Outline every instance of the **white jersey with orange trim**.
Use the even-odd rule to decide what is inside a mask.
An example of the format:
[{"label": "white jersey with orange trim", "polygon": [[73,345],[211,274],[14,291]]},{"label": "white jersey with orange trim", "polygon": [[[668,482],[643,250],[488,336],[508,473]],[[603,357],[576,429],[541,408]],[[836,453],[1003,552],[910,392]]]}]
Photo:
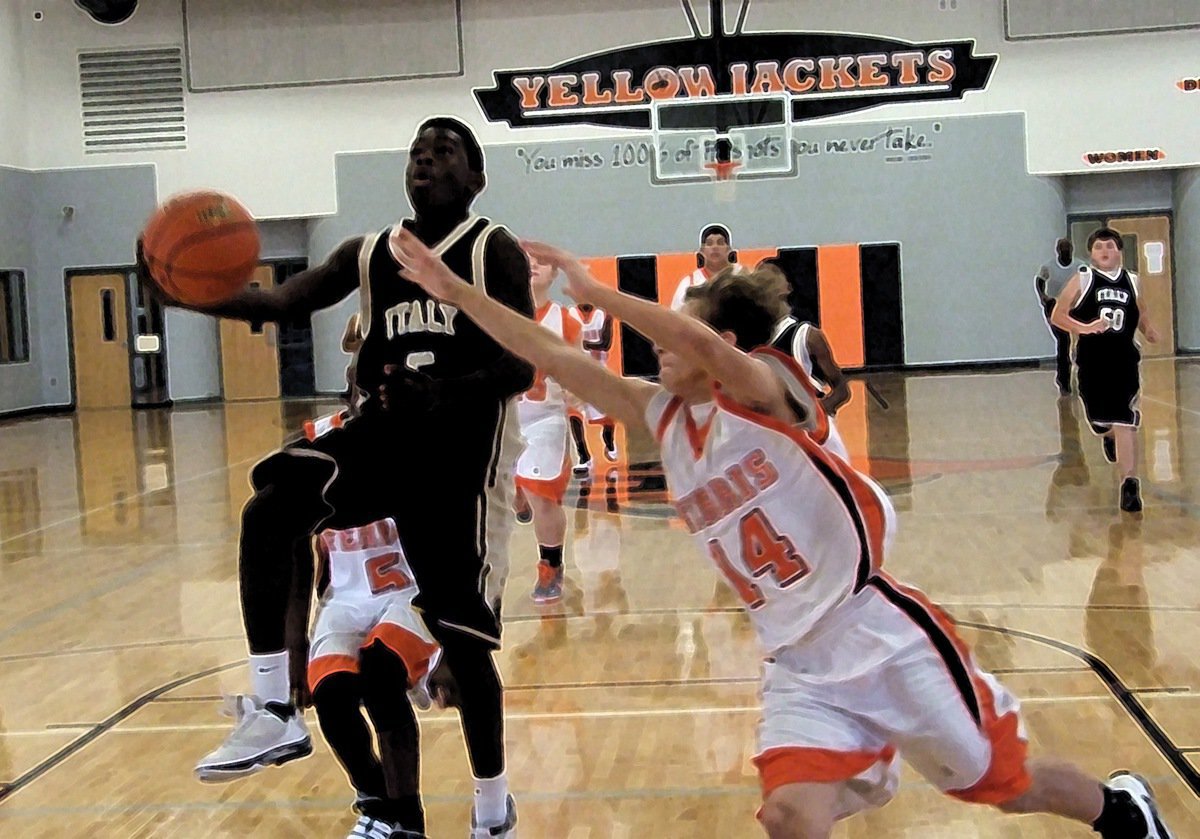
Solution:
[{"label": "white jersey with orange trim", "polygon": [[594,345],[603,342],[605,327],[608,322],[608,316],[606,312],[600,309],[592,308],[591,312],[585,313],[577,306],[570,307],[569,314],[581,325],[581,340],[586,351],[595,359],[603,364],[607,364],[608,354],[608,349],[590,349],[587,345]]},{"label": "white jersey with orange trim", "polygon": [[394,521],[389,517],[358,528],[322,531],[318,538],[318,552],[326,568],[329,581],[317,609],[310,635],[308,678],[310,690],[315,691],[324,679],[338,672],[359,673],[360,651],[374,643],[383,644],[403,661],[409,680],[406,690],[415,688],[440,658],[440,648],[413,605],[413,600],[418,593],[415,578],[405,556]]},{"label": "white jersey with orange trim", "polygon": [[389,518],[360,527],[343,530],[323,530],[318,537],[318,553],[328,565],[330,591],[339,596],[343,594],[370,597],[388,591],[416,591],[415,578],[404,554],[394,522]]},{"label": "white jersey with orange trim", "polygon": [[[673,295],[670,307],[673,311],[681,311],[686,301],[685,297],[688,289],[704,285],[711,280],[715,273],[710,273],[704,267],[699,267],[689,275],[682,278]],[[731,263],[730,267],[735,274],[743,273],[745,269],[740,263]]]},{"label": "white jersey with orange trim", "polygon": [[810,416],[804,424],[789,425],[737,403],[717,391],[715,403],[690,407],[664,391],[652,400],[646,415],[661,446],[663,464],[676,508],[685,525],[746,604],[763,648],[768,652],[793,644],[810,633],[825,615],[863,588],[882,565],[885,545],[894,526],[894,509],[882,489],[824,446],[828,422],[808,379],[792,360],[773,350],[759,350],[754,354],[770,363],[792,397]]},{"label": "white jersey with orange trim", "polygon": [[[566,393],[555,380],[538,371],[534,383],[521,397],[518,403],[518,418],[523,427],[549,415],[565,416],[567,408]],[[569,315],[565,306],[553,301],[541,307],[536,314],[538,322],[570,344],[578,346],[581,327],[579,321]]]}]

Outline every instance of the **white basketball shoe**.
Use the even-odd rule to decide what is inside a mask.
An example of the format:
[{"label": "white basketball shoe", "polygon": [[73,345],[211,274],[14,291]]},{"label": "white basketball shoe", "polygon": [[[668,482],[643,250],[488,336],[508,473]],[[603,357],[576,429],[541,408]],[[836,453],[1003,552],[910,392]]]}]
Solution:
[{"label": "white basketball shoe", "polygon": [[235,727],[223,743],[199,761],[194,770],[199,781],[211,783],[220,783],[253,774],[270,765],[277,765],[308,756],[314,749],[301,712],[282,719],[267,708],[256,696],[237,695],[226,699],[226,714],[235,718]]}]

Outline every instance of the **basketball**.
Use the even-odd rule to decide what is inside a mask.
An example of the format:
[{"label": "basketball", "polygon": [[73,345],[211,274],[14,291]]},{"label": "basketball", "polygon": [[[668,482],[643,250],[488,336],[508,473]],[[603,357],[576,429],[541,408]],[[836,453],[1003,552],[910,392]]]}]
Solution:
[{"label": "basketball", "polygon": [[152,277],[167,295],[183,304],[198,306],[210,305],[230,298],[246,284],[259,261],[260,239],[256,223],[246,208],[233,197],[216,191],[198,191],[173,197],[158,208],[148,222],[143,233],[143,254]]}]

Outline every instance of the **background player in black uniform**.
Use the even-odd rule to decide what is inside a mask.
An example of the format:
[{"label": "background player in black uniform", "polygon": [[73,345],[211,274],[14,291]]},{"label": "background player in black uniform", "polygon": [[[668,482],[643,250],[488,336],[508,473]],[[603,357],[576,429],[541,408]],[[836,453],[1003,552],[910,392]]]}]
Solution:
[{"label": "background player in black uniform", "polygon": [[[456,698],[477,786],[472,822],[482,835],[508,836],[516,817],[504,775],[502,690],[491,653],[499,644],[499,598],[506,571],[513,463],[521,445],[509,401],[533,382],[532,367],[504,350],[470,320],[399,277],[386,232],[347,240],[323,263],[271,289],[246,289],[232,300],[201,310],[213,315],[257,322],[295,319],[331,305],[360,288],[363,342],[357,365],[358,387],[368,394],[358,416],[312,443],[303,441],[268,457],[251,471],[255,494],[244,510],[239,561],[243,614],[251,655],[251,682],[258,700],[224,744],[196,765],[203,780],[223,780],[307,754],[311,747],[302,720],[291,703],[285,632],[295,550],[321,528],[345,529],[392,517],[421,592],[416,602],[458,683]],[[410,149],[405,184],[415,215],[401,223],[486,293],[525,316],[532,317],[527,258],[508,231],[469,211],[485,183],[482,149],[468,127],[453,118],[433,118],[422,124]]]},{"label": "background player in black uniform", "polygon": [[1137,402],[1140,396],[1140,353],[1135,342],[1135,333],[1140,329],[1150,343],[1158,342],[1158,333],[1150,323],[1138,292],[1137,277],[1122,267],[1123,242],[1118,232],[1103,227],[1088,238],[1091,265],[1083,268],[1069,281],[1058,298],[1052,318],[1053,325],[1079,335],[1075,357],[1079,394],[1094,433],[1101,435],[1106,459],[1117,462],[1123,479],[1120,494],[1120,509],[1137,513],[1142,507],[1137,471],[1137,444],[1136,429],[1141,419]]}]

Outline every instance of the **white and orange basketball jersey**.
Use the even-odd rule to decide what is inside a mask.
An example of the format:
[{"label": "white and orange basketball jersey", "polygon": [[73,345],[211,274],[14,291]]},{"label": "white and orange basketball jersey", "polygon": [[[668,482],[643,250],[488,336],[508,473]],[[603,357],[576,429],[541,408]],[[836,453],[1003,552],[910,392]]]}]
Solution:
[{"label": "white and orange basketball jersey", "polygon": [[596,344],[602,341],[605,327],[608,320],[608,314],[602,310],[594,308],[588,313],[584,313],[578,306],[570,308],[569,313],[581,326],[581,339],[590,355],[602,364],[607,364],[608,350],[594,349],[587,349],[587,344]]},{"label": "white and orange basketball jersey", "polygon": [[369,597],[392,591],[415,590],[414,576],[402,549],[395,523],[389,518],[361,527],[344,530],[324,530],[319,536],[318,554],[328,565],[330,591],[338,596],[343,595]]},{"label": "white and orange basketball jersey", "polygon": [[679,517],[745,603],[764,649],[769,653],[804,638],[828,613],[864,586],[882,565],[884,547],[894,529],[894,509],[882,489],[826,447],[827,420],[808,379],[791,358],[769,348],[754,354],[771,364],[792,398],[804,407],[810,418],[804,425],[789,425],[735,402],[718,391],[712,403],[690,407],[664,391],[653,399],[646,414],[661,447],[664,468]]},{"label": "white and orange basketball jersey", "polygon": [[[523,427],[527,424],[548,415],[565,415],[567,406],[565,392],[557,382],[538,371],[533,385],[522,395],[518,405],[518,416]],[[536,314],[539,324],[553,332],[569,344],[578,346],[581,329],[579,321],[569,315],[567,309],[559,303],[551,301],[540,308]]]}]

